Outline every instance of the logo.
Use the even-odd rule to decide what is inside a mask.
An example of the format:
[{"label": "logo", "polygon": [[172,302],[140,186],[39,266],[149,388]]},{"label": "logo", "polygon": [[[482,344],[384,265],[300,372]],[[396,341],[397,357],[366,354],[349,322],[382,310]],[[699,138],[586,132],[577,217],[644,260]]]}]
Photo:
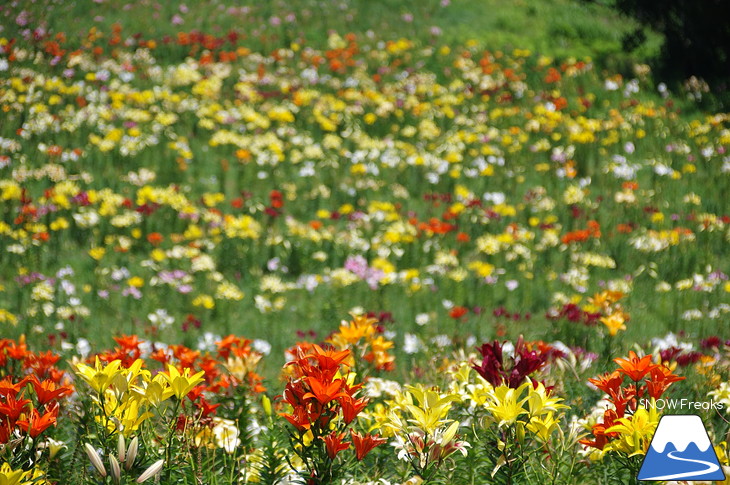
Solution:
[{"label": "logo", "polygon": [[700,417],[695,415],[666,415],[661,418],[638,475],[638,481],[661,481],[676,480],[693,481],[697,480],[706,481],[723,481],[725,477],[706,430]]}]

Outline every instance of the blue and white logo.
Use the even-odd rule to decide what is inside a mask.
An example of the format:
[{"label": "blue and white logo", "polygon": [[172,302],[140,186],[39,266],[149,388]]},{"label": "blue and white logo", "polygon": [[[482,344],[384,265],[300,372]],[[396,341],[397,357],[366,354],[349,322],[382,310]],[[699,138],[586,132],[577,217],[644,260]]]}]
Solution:
[{"label": "blue and white logo", "polygon": [[700,481],[723,481],[725,477],[706,430],[700,417],[695,415],[666,415],[661,418],[638,475],[638,480],[645,481],[665,481],[669,480]]}]

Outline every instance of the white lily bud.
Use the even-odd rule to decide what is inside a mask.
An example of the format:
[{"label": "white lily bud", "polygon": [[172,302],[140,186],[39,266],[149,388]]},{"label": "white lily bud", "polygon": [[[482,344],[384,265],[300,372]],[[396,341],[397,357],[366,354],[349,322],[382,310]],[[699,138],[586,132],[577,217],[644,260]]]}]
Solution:
[{"label": "white lily bud", "polygon": [[151,465],[148,469],[144,471],[140,477],[135,481],[138,483],[142,483],[148,479],[158,474],[161,470],[164,464],[164,460],[161,459]]},{"label": "white lily bud", "polygon": [[121,473],[120,466],[118,461],[114,455],[109,455],[109,459],[111,471],[112,478],[116,484],[119,484],[121,480]]},{"label": "white lily bud", "polygon": [[94,448],[90,443],[86,443],[84,446],[85,451],[91,462],[94,467],[95,467],[102,477],[106,477],[107,473],[101,458],[97,452]]},{"label": "white lily bud", "polygon": [[138,448],[138,438],[134,437],[131,442],[127,450],[125,464],[125,468],[128,472],[133,465],[135,459],[137,454]]},{"label": "white lily bud", "polygon": [[118,453],[117,457],[119,462],[123,462],[125,461],[126,451],[125,439],[122,433],[119,433],[118,436],[117,453]]}]

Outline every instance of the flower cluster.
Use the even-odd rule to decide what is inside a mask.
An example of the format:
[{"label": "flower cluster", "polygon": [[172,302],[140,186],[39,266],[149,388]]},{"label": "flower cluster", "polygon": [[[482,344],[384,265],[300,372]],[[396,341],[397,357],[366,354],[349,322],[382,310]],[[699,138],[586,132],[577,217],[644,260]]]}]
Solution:
[{"label": "flower cluster", "polygon": [[[686,379],[674,374],[671,369],[661,364],[653,363],[651,354],[640,357],[634,352],[630,350],[628,358],[618,358],[614,360],[620,367],[614,371],[588,380],[597,388],[607,394],[608,406],[599,419],[591,428],[592,438],[580,440],[582,444],[593,449],[591,457],[599,459],[610,453],[617,453],[629,457],[645,454],[660,418],[660,412],[654,404],[667,390],[675,382]],[[642,402],[652,403],[641,407]]]},{"label": "flower cluster", "polygon": [[356,396],[363,385],[355,383],[355,374],[347,371],[345,361],[350,355],[350,350],[339,351],[331,348],[324,349],[314,344],[309,354],[299,349],[296,359],[286,364],[292,374],[283,393],[283,402],[291,408],[289,412],[280,413],[294,428],[291,438],[293,450],[303,464],[301,475],[309,485],[333,483],[334,477],[340,474],[337,455],[353,446],[357,460],[361,460],[376,446],[385,442],[376,435],[358,433],[350,427],[368,403],[368,399]]},{"label": "flower cluster", "polygon": [[381,429],[388,430],[395,438],[394,446],[398,452],[398,458],[409,463],[416,476],[426,481],[434,477],[449,456],[458,452],[466,457],[469,444],[458,436],[460,421],[447,418],[453,401],[457,399],[456,395],[441,392],[421,386],[407,386],[406,391],[400,393],[390,404],[390,409],[385,420],[381,425]]},{"label": "flower cluster", "polygon": [[[341,350],[348,349],[353,352],[348,364],[351,368],[355,368],[356,363],[364,361],[376,371],[393,371],[395,358],[389,351],[395,345],[382,335],[382,327],[378,324],[379,320],[365,315],[353,315],[353,319],[348,322],[342,322],[338,330],[328,338],[328,342]],[[358,369],[362,375],[362,370]]]}]

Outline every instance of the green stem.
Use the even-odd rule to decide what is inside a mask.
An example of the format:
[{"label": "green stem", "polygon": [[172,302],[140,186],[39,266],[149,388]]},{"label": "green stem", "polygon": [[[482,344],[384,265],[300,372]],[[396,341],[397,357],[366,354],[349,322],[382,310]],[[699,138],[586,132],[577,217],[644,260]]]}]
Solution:
[{"label": "green stem", "polygon": [[170,468],[172,446],[172,442],[177,423],[177,417],[179,409],[181,405],[181,400],[177,400],[175,408],[173,414],[173,420],[171,424],[167,439],[166,440],[167,444],[166,445],[165,455],[166,475],[167,480],[169,481],[171,472],[171,466]]}]

